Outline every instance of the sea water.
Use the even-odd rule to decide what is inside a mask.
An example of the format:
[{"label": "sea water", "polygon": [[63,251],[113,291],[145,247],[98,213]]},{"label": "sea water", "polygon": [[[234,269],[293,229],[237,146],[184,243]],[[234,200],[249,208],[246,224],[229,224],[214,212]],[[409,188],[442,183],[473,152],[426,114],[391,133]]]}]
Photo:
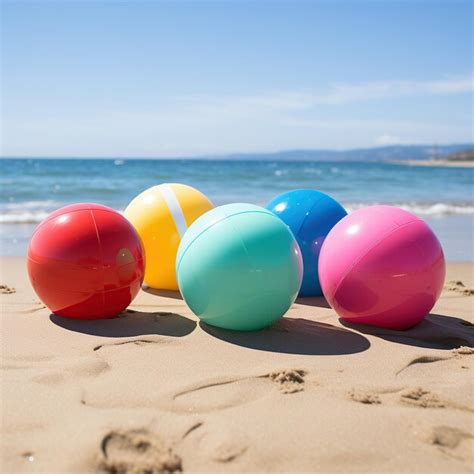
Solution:
[{"label": "sea water", "polygon": [[76,202],[95,202],[107,205],[120,211],[124,209],[132,198],[148,187],[165,182],[180,182],[200,189],[217,205],[235,202],[250,202],[263,206],[278,194],[296,188],[314,188],[329,194],[342,203],[348,211],[372,204],[381,203],[400,206],[416,214],[427,221],[439,236],[449,260],[474,260],[472,241],[474,218],[474,169],[399,165],[387,163],[328,162],[197,160],[88,159],[1,159],[0,234],[0,254],[5,255],[24,255],[29,239],[37,224],[51,212],[59,207]]}]

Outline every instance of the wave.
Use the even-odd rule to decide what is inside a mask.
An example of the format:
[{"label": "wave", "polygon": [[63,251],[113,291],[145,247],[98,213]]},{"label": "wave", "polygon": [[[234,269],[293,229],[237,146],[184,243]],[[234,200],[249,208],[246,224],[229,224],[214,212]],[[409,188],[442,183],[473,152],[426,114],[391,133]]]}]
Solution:
[{"label": "wave", "polygon": [[6,210],[27,209],[54,209],[61,206],[60,202],[52,200],[42,200],[40,201],[33,201],[11,202],[5,203],[0,205],[0,209],[4,211]]},{"label": "wave", "polygon": [[[21,203],[11,203],[0,206],[0,224],[37,224],[47,217],[53,210],[59,208],[62,204],[51,201],[32,201]],[[466,204],[428,203],[412,203],[400,203],[390,204],[399,207],[420,216],[435,217],[443,217],[451,215],[474,215],[474,205]],[[365,206],[384,203],[342,203],[348,212],[352,212]],[[117,211],[123,213],[123,210]]]},{"label": "wave", "polygon": [[47,200],[37,201],[32,201],[14,202],[2,203],[0,206],[0,224],[18,224],[39,223],[44,219],[54,210],[65,204],[52,200]]},{"label": "wave", "polygon": [[[431,203],[396,203],[391,205],[396,206],[420,216],[424,216],[441,217],[451,215],[470,215],[474,214],[474,205],[464,204]],[[376,204],[388,204],[386,203],[348,203],[343,205],[348,212],[352,212],[363,207]]]},{"label": "wave", "polygon": [[28,224],[39,223],[51,213],[47,212],[39,212],[35,213],[29,212],[24,212],[22,213],[0,214],[0,224]]},{"label": "wave", "polygon": [[310,175],[312,174],[320,176],[323,172],[323,170],[319,168],[309,167],[303,169],[303,173],[306,175]]}]

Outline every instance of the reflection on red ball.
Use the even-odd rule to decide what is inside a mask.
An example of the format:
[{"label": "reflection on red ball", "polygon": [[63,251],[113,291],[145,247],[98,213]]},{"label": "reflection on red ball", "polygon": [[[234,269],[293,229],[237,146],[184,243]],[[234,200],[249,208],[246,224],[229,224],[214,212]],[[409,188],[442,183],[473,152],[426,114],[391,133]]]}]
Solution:
[{"label": "reflection on red ball", "polygon": [[32,236],[28,250],[27,266],[31,283],[38,296],[51,311],[60,316],[78,319],[98,319],[112,317],[125,309],[137,294],[143,281],[144,271],[144,257],[140,239],[133,227],[122,215],[110,208],[96,204],[85,203],[66,206],[54,212],[40,224]]}]

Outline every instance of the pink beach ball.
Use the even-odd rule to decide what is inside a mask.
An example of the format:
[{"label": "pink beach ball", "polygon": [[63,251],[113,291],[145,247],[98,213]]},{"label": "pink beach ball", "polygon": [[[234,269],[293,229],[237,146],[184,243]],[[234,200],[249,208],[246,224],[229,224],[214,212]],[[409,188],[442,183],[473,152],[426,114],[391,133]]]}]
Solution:
[{"label": "pink beach ball", "polygon": [[323,292],[328,302],[341,318],[352,323],[368,324],[385,328],[401,330],[409,328],[421,321],[430,311],[439,297],[444,283],[445,273],[445,261],[442,248],[435,234],[423,220],[414,215],[399,208],[382,205],[377,205],[357,210],[344,218],[335,225],[325,240],[320,253],[318,272]]}]

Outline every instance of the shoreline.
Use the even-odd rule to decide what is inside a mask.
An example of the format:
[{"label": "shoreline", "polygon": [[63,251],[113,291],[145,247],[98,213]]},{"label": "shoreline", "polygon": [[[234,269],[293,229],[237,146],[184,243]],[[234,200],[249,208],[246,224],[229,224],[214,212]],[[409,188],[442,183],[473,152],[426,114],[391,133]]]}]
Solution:
[{"label": "shoreline", "polygon": [[474,168],[474,161],[461,161],[439,160],[406,160],[402,161],[400,160],[398,161],[389,161],[388,163],[392,164],[410,166],[440,167],[457,168]]},{"label": "shoreline", "polygon": [[[438,237],[444,249],[447,261],[474,261],[474,254],[471,246],[473,214],[469,213],[463,214],[458,213],[451,214],[431,215],[421,214],[415,209],[410,212],[415,213],[428,223]],[[0,256],[22,256],[26,255],[27,247],[32,234],[38,223],[26,224],[10,224],[2,223],[0,226]]]}]

